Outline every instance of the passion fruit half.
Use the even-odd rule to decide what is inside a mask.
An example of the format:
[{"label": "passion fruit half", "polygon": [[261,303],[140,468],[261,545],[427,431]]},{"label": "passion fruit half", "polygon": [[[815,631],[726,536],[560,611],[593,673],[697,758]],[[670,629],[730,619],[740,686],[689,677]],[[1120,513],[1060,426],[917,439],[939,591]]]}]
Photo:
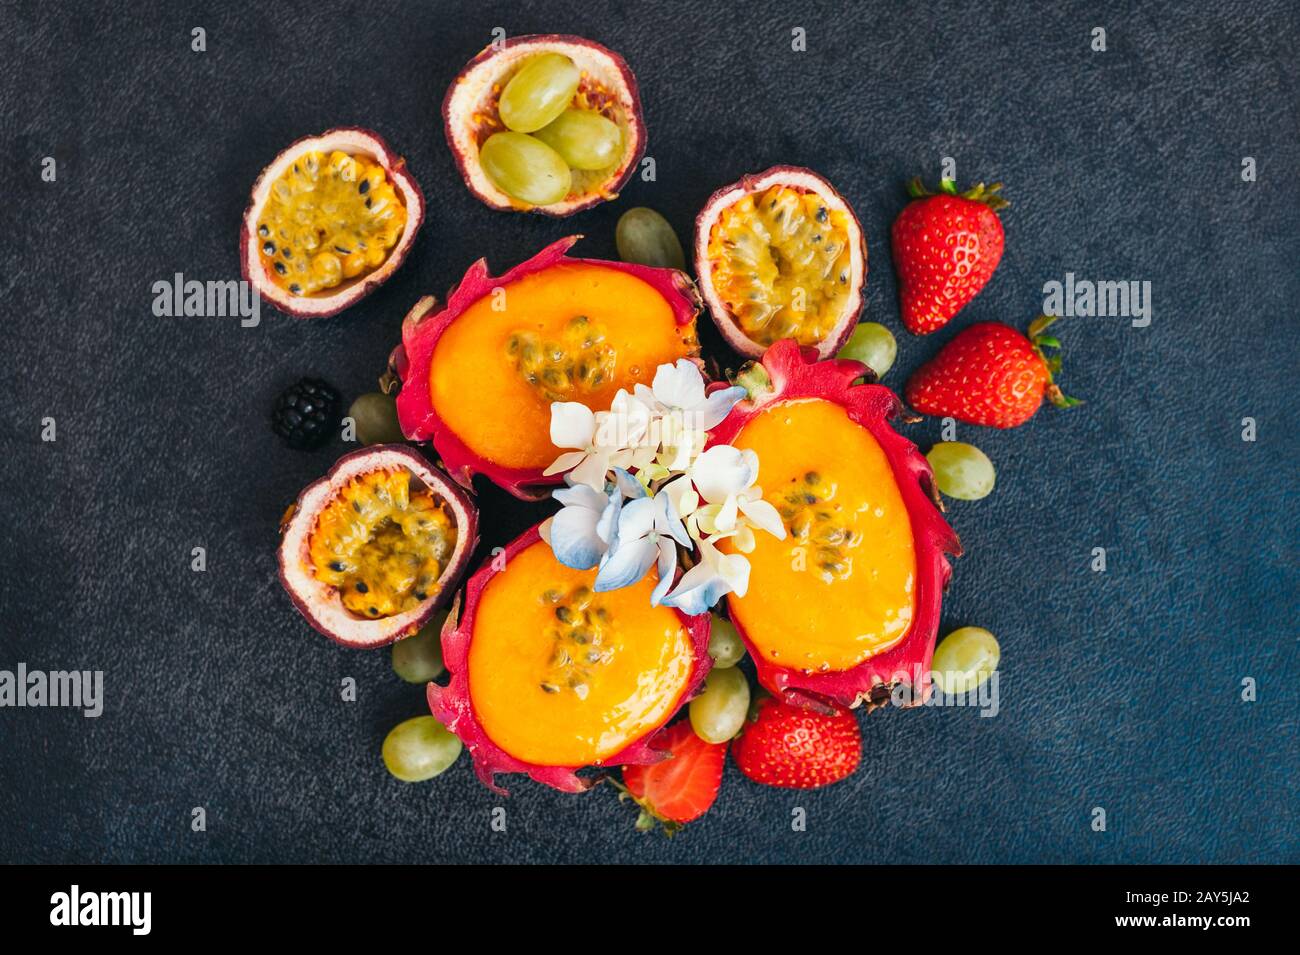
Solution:
[{"label": "passion fruit half", "polygon": [[483,259],[472,265],[439,312],[432,298],[421,299],[403,323],[403,340],[391,363],[403,381],[397,400],[398,420],[408,440],[431,440],[449,473],[468,488],[475,473],[482,473],[518,498],[538,499],[563,478],[542,473],[563,451],[550,442],[550,404],[555,401],[578,401],[596,410],[607,410],[617,391],[652,381],[658,365],[699,354],[695,323],[700,301],[691,280],[679,271],[617,262],[570,258],[566,254],[578,235],[551,244],[539,254],[495,279]]},{"label": "passion fruit half", "polygon": [[240,245],[243,276],[262,296],[286,314],[301,318],[327,317],[351,306],[384,283],[403,262],[424,219],[424,197],[404,163],[379,136],[365,129],[347,127],[298,140],[277,156],[257,179],[243,220]]},{"label": "passion fruit half", "polygon": [[514,37],[485,49],[466,65],[450,86],[441,107],[447,140],[468,189],[488,206],[502,211],[529,211],[562,218],[615,197],[632,174],[645,148],[646,136],[636,79],[621,55],[582,37],[552,34]]},{"label": "passion fruit half", "polygon": [[866,238],[850,205],[824,178],[806,168],[778,165],[714,192],[696,219],[695,262],[701,293],[721,334],[739,353],[755,359],[778,340],[793,339],[800,345],[815,348],[820,359],[833,356],[849,338],[862,307],[867,264]]},{"label": "passion fruit half", "polygon": [[416,451],[403,445],[378,445],[353,451],[340,459],[327,474],[304,489],[282,519],[278,577],[297,608],[315,629],[341,644],[353,647],[378,647],[415,634],[449,598],[477,542],[477,512],[464,492]]},{"label": "passion fruit half", "polygon": [[750,650],[761,684],[792,702],[815,706],[828,700],[846,706],[884,703],[892,686],[903,681],[922,691],[928,684],[943,591],[952,572],[945,554],[960,554],[960,542],[941,514],[927,459],[889,424],[902,408],[894,392],[879,384],[853,384],[870,370],[855,360],[814,361],[814,352],[786,339],[769,348],[760,363],[743,370],[739,379],[752,391],[711,434],[710,441],[756,451],[760,461],[760,484],[787,527],[785,540],[760,534],[751,553],[749,587],[744,597],[728,596],[729,617]]},{"label": "passion fruit half", "polygon": [[593,588],[596,570],[578,571],[559,563],[535,526],[480,568],[467,582],[463,604],[455,603],[442,632],[443,659],[451,675],[447,687],[429,683],[427,693],[432,714],[467,745],[479,779],[497,792],[496,774],[521,773],[562,791],[580,792],[594,782],[575,773],[582,767],[649,764],[666,755],[652,744],[657,733],[698,689],[709,669],[709,615],[688,616],[670,608],[650,605],[654,574],[630,586],[598,594]]}]

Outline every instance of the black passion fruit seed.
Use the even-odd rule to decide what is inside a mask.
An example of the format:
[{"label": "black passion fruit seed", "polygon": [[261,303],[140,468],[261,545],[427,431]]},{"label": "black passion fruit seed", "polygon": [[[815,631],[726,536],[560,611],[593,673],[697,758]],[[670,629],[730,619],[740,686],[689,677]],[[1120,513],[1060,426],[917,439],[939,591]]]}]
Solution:
[{"label": "black passion fruit seed", "polygon": [[513,362],[520,377],[543,395],[548,402],[569,400],[575,392],[593,393],[609,382],[615,374],[617,358],[616,350],[607,343],[605,326],[580,315],[569,320],[558,336],[544,340],[532,329],[521,329],[511,334],[506,343],[506,355]]},{"label": "black passion fruit seed", "polygon": [[571,693],[581,701],[587,698],[591,681],[600,668],[608,666],[615,656],[614,636],[617,632],[609,611],[589,588],[580,585],[567,594],[552,589],[544,592],[539,598],[544,605],[554,607],[553,612],[556,622],[547,631],[553,647],[550,663],[540,683],[541,689],[548,694]]},{"label": "black passion fruit seed", "polygon": [[398,421],[395,400],[392,396],[376,392],[361,394],[352,404],[347,415],[354,421],[355,437],[360,443],[368,446],[378,444],[399,443],[405,440]]},{"label": "black passion fruit seed", "polygon": [[621,215],[616,228],[616,243],[619,255],[622,261],[649,266],[682,270],[685,266],[684,251],[676,234],[666,219],[656,211],[647,207],[634,207]]},{"label": "black passion fruit seed", "polygon": [[828,584],[837,579],[844,579],[852,573],[853,551],[863,543],[863,534],[850,526],[849,515],[844,512],[844,505],[837,499],[838,485],[815,471],[810,471],[792,480],[776,506],[792,538],[799,546],[810,549],[815,562],[814,570]]}]

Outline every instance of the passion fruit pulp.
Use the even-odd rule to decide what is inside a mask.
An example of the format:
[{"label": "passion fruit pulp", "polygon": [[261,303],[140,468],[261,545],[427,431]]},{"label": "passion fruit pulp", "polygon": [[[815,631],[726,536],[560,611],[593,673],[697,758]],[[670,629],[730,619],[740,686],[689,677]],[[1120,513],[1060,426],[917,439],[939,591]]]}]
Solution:
[{"label": "passion fruit pulp", "polygon": [[701,292],[721,333],[738,352],[757,359],[766,348],[785,338],[816,349],[820,358],[833,356],[849,337],[862,307],[867,255],[864,234],[850,206],[826,180],[807,169],[779,165],[714,192],[697,219],[695,257]]},{"label": "passion fruit pulp", "polygon": [[343,311],[382,284],[402,263],[424,218],[424,199],[401,159],[375,133],[355,128],[339,128],[297,141],[277,157],[259,176],[243,221],[241,252],[243,276],[280,310],[298,317],[323,317]]},{"label": "passion fruit pulp", "polygon": [[431,440],[452,477],[468,487],[474,473],[481,473],[520,498],[535,500],[563,478],[542,473],[563,452],[549,441],[550,406],[553,401],[577,401],[597,410],[606,410],[617,391],[652,381],[657,366],[699,354],[694,320],[700,303],[690,280],[681,272],[617,262],[569,258],[565,254],[578,237],[559,241],[499,278],[491,277],[483,260],[472,266],[440,312],[431,298],[420,301],[403,324],[403,342],[393,362],[403,382],[397,401],[399,420],[408,439]]},{"label": "passion fruit pulp", "polygon": [[631,176],[645,148],[645,132],[636,79],[620,55],[592,41],[571,35],[518,36],[488,47],[467,64],[448,89],[442,110],[447,141],[469,190],[492,209],[532,212],[564,217],[613,198]]},{"label": "passion fruit pulp", "polygon": [[415,633],[449,597],[477,541],[477,514],[464,492],[414,450],[403,446],[380,445],[355,451],[341,458],[326,476],[305,488],[282,522],[279,561],[281,582],[301,613],[318,631],[347,646],[365,647],[384,645]]},{"label": "passion fruit pulp", "polygon": [[760,363],[741,374],[753,396],[739,403],[709,440],[755,451],[761,462],[760,484],[787,527],[785,540],[761,534],[749,556],[751,572],[746,596],[728,595],[728,612],[755,662],[761,684],[792,702],[815,705],[828,701],[847,706],[881,703],[896,682],[927,687],[943,590],[952,571],[945,555],[961,553],[958,539],[941,515],[925,456],[888,423],[902,410],[896,395],[882,385],[853,383],[866,372],[857,361],[815,361],[812,352],[787,339],[769,349]]},{"label": "passion fruit pulp", "polygon": [[592,781],[575,775],[584,766],[651,764],[664,756],[650,744],[657,733],[701,684],[710,667],[708,614],[692,617],[650,603],[653,576],[621,590],[594,593],[595,570],[579,571],[560,565],[535,526],[478,570],[467,583],[463,607],[455,604],[442,633],[443,657],[452,678],[446,688],[430,683],[427,694],[433,715],[466,743],[481,781],[495,790],[497,773],[525,773],[537,781],[572,793],[588,788]]}]

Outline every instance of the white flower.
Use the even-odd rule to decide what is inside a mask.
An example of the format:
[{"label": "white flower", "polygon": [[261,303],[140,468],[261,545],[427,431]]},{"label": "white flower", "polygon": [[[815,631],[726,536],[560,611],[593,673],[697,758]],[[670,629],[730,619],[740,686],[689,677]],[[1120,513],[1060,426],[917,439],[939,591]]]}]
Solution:
[{"label": "white flower", "polygon": [[652,441],[652,423],[654,416],[652,409],[624,389],[619,389],[612,400],[609,411],[598,414],[597,437],[599,443],[615,450],[611,457],[612,465],[626,469],[643,467],[654,459],[656,449]]},{"label": "white flower", "polygon": [[596,416],[587,406],[577,402],[553,402],[551,406],[550,439],[556,447],[579,449],[561,454],[543,473],[547,476],[571,470],[569,477],[575,482],[586,486],[598,492],[605,484],[605,473],[608,469],[608,453],[595,446]]},{"label": "white flower", "polygon": [[[709,433],[747,393],[740,387],[718,388],[709,394],[697,364],[684,359],[658,367],[652,386],[637,384],[632,393],[619,389],[607,411],[595,412],[579,402],[552,403],[550,434],[553,445],[566,450],[543,472],[548,475],[566,472],[566,487],[552,494],[564,507],[540,529],[560,563],[578,569],[598,568],[593,588],[601,592],[632,585],[656,565],[659,580],[651,596],[652,605],[666,604],[692,614],[707,612],[725,593],[745,594],[751,567],[744,555],[755,548],[755,527],[783,539],[786,531],[774,507],[762,500],[756,453],[722,445],[705,450]],[[698,562],[673,586],[679,547],[693,550],[698,542]],[[717,541],[730,538],[735,554],[718,551]]]},{"label": "white flower", "polygon": [[699,540],[699,560],[663,599],[663,603],[692,615],[708,612],[727,592],[743,596],[747,591],[750,569],[749,561],[743,555],[722,553],[708,540]]},{"label": "white flower", "polygon": [[579,402],[553,402],[551,406],[550,440],[556,447],[576,449],[562,454],[542,473],[547,476],[568,471],[573,483],[584,485],[598,492],[603,491],[610,468],[637,467],[653,459],[654,448],[645,449],[651,418],[651,410],[626,391],[621,388],[612,400],[610,411],[595,413]]},{"label": "white flower", "polygon": [[745,397],[746,389],[739,387],[723,388],[706,397],[706,388],[699,367],[692,361],[682,358],[672,365],[664,364],[659,366],[651,387],[640,384],[635,385],[636,398],[660,414],[676,411],[682,412],[686,423],[691,430],[708,431],[720,423],[738,401]]},{"label": "white flower", "polygon": [[699,366],[684,357],[672,365],[666,364],[658,366],[651,388],[639,383],[635,387],[636,397],[657,414],[659,453],[656,458],[656,464],[669,473],[688,469],[705,444],[708,430],[717,426],[746,394],[746,389],[738,387],[723,388],[708,394]]},{"label": "white flower", "polygon": [[[703,452],[696,460],[690,471],[690,477],[701,498],[710,505],[695,521],[708,534],[734,534],[747,523],[766,531],[779,539],[785,539],[785,528],[775,508],[762,498],[762,488],[755,485],[759,467],[757,454],[752,450],[741,451],[729,445],[718,445]],[[742,550],[752,549],[752,534],[742,536],[742,541],[750,544]]]}]

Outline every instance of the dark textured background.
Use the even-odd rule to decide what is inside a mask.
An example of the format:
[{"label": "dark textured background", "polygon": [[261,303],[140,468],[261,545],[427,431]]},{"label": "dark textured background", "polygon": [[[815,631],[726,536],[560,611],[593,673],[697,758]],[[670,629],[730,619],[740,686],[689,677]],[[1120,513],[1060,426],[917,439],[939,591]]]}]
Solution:
[{"label": "dark textured background", "polygon": [[[1298,861],[1296,395],[1298,340],[1297,11],[1291,0],[1127,7],[1093,4],[598,4],[546,4],[90,4],[2,3],[0,119],[9,193],[3,204],[4,397],[0,405],[0,667],[105,669],[107,709],[97,721],[63,710],[0,710],[0,860],[71,861]],[[275,523],[284,506],[346,448],[303,454],[284,449],[266,424],[272,396],[304,372],[321,374],[351,396],[373,388],[406,310],[421,292],[441,293],[480,255],[500,271],[568,232],[585,232],[581,254],[612,257],[616,217],[634,204],[658,207],[687,238],[695,212],[714,188],[773,163],[807,164],[825,174],[857,208],[871,247],[866,315],[898,332],[901,356],[885,382],[896,387],[960,327],[984,318],[1024,325],[1039,309],[1043,282],[1064,276],[1152,281],[1155,319],[1146,330],[1103,317],[1063,321],[1067,389],[1089,403],[1067,414],[1048,409],[1016,432],[962,428],[999,466],[994,495],[950,508],[965,546],[944,611],[944,630],[975,622],[1002,640],[1002,715],[981,720],[973,710],[883,711],[864,719],[865,765],[849,782],[805,795],[755,787],[730,768],[716,809],[674,841],[640,836],[608,788],[577,798],[515,780],[505,835],[489,831],[489,810],[503,802],[474,781],[467,756],[434,783],[404,786],[383,772],[378,746],[393,723],[424,711],[422,692],[391,674],[388,651],[344,651],[315,634],[294,612],[274,578]],[[264,164],[293,139],[340,123],[372,126],[404,154],[430,202],[429,218],[406,266],[382,290],[341,317],[302,324],[265,308],[261,327],[241,330],[236,320],[153,318],[151,284],[162,278],[237,278],[237,232],[250,185]],[[447,84],[492,30],[584,33],[623,53],[640,79],[658,183],[634,182],[617,202],[565,221],[490,212],[471,197],[457,176],[435,113]],[[961,180],[1005,180],[1007,253],[989,288],[947,329],[922,341],[900,330],[887,236],[910,175],[937,177],[941,156],[955,156]],[[499,544],[545,512],[482,488],[485,544]],[[41,156],[59,159],[57,184],[39,180]],[[1092,547],[1108,548],[1108,573],[1089,572]],[[208,832],[190,833],[192,806],[207,807]],[[808,832],[790,832],[791,807],[808,808]],[[790,52],[790,27],[807,29],[808,53]],[[190,52],[190,27],[207,28],[207,53]],[[359,702],[338,700],[343,676],[359,681]],[[58,442],[39,442],[43,415],[57,418]],[[1088,49],[1093,26],[1108,29],[1109,52]],[[1108,810],[1109,832],[1089,830],[1091,807]],[[188,569],[193,546],[208,548],[207,573]],[[925,448],[938,434],[930,421],[908,431]],[[1258,680],[1259,702],[1239,701],[1241,679]],[[1258,160],[1258,183],[1240,181],[1244,155]],[[1240,440],[1242,417],[1258,419],[1258,442]]]}]

